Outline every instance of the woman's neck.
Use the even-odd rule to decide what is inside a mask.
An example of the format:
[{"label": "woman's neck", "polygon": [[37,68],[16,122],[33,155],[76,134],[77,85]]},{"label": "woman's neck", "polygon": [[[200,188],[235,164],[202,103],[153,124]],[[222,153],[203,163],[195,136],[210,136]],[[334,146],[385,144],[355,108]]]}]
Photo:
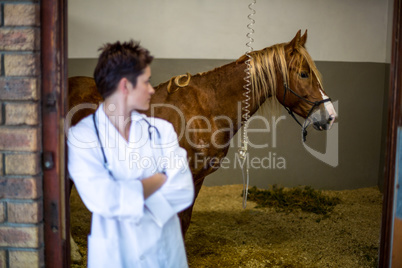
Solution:
[{"label": "woman's neck", "polygon": [[125,102],[120,102],[116,100],[113,98],[109,98],[104,101],[104,103],[103,108],[105,113],[108,117],[109,120],[113,125],[119,132],[126,141],[128,141],[129,137],[131,122],[131,111],[128,111],[127,106],[123,104]]}]

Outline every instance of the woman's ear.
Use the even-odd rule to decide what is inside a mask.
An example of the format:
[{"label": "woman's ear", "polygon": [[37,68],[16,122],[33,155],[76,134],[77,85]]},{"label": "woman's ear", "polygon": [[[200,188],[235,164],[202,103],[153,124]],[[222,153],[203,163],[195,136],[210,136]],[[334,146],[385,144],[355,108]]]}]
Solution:
[{"label": "woman's ear", "polygon": [[118,84],[118,86],[117,90],[122,93],[125,94],[129,93],[128,92],[128,91],[130,84],[128,83],[130,83],[127,78],[123,77],[124,78],[121,78]]}]

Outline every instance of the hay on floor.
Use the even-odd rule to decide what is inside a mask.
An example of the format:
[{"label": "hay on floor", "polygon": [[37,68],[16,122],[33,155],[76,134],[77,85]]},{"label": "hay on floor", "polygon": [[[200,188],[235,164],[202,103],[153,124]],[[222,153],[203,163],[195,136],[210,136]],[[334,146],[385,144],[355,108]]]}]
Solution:
[{"label": "hay on floor", "polygon": [[[325,216],[296,209],[280,212],[274,207],[257,207],[256,202],[248,201],[246,210],[242,208],[241,185],[227,185],[229,186],[202,187],[194,208],[192,222],[185,239],[189,265],[194,268],[205,267],[346,267],[376,267],[380,235],[382,195],[376,187],[353,190],[335,191],[321,191],[324,196],[339,198],[340,202]],[[84,207],[75,190],[71,198],[71,226],[73,236],[79,246],[83,258],[82,262],[73,264],[72,267],[85,267],[86,259],[86,237],[89,232],[90,224],[90,214]]]}]

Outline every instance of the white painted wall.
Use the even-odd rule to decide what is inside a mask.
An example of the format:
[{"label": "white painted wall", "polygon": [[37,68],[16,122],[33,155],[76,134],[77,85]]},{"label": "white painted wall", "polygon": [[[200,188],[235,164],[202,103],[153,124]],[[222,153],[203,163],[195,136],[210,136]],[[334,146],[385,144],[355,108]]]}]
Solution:
[{"label": "white painted wall", "polygon": [[386,53],[386,62],[389,63],[391,62],[392,46],[392,37],[393,31],[392,33],[393,27],[393,11],[394,1],[392,0],[388,0],[388,23],[387,34]]},{"label": "white painted wall", "polygon": [[[156,58],[193,58],[216,59],[236,59],[247,50],[245,44],[248,40],[246,37],[249,11],[248,5],[252,0],[90,0],[69,0],[68,20],[69,58],[96,58],[98,54],[97,49],[106,42],[123,41],[131,39],[140,40],[143,46],[147,47]],[[308,29],[309,36],[307,46],[314,60],[325,61],[376,62],[385,62],[389,60],[387,47],[389,43],[388,25],[389,21],[389,9],[391,0],[260,0],[254,6],[256,10],[255,20],[254,49],[260,49],[278,43],[289,41],[299,29]]]}]

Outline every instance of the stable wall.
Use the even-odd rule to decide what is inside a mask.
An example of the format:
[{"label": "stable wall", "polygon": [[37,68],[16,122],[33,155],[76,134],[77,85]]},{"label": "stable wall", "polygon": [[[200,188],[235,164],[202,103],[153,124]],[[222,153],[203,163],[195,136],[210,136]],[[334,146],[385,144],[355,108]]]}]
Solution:
[{"label": "stable wall", "polygon": [[[382,173],[386,119],[384,106],[388,90],[389,64],[389,15],[390,1],[302,1],[268,1],[253,6],[257,9],[253,48],[258,49],[277,43],[288,42],[293,38],[298,29],[308,29],[307,47],[323,75],[325,90],[338,106],[339,120],[334,129],[329,132],[320,132],[310,129],[307,139],[307,146],[321,153],[325,153],[327,134],[331,146],[338,148],[338,153],[332,155],[331,165],[325,163],[308,152],[301,141],[301,130],[289,115],[282,113],[286,118],[277,124],[276,145],[272,144],[274,132],[250,134],[250,140],[255,144],[268,144],[268,149],[250,149],[250,158],[265,159],[265,168],[250,168],[250,185],[265,187],[273,183],[287,186],[310,185],[316,188],[331,189],[350,189],[377,185]],[[152,65],[152,84],[156,85],[184,72],[194,73],[210,70],[236,59],[245,52],[247,13],[248,1],[202,1],[161,1],[129,3],[123,0],[119,9],[106,3],[96,5],[91,1],[73,1],[69,2],[69,76],[82,75],[91,76],[96,63],[97,49],[104,43],[119,40],[137,39],[155,55],[156,59]],[[238,163],[235,168],[237,145],[229,150],[228,157],[230,163],[205,179],[205,185],[239,184],[243,181]],[[264,125],[256,120],[250,125],[254,129],[263,129]],[[127,15],[124,10],[130,10],[131,17]]]},{"label": "stable wall", "polygon": [[[207,0],[199,1],[177,0],[171,1],[163,0],[145,1],[118,0],[114,1],[102,0],[69,0],[69,58],[96,58],[98,48],[104,43],[116,40],[127,40],[131,38],[138,40],[154,54],[156,58],[191,59],[234,59],[246,51],[245,43],[249,40],[245,36],[248,31],[246,26],[250,21],[246,18],[250,11],[247,7],[252,0]],[[253,37],[255,41],[252,47],[259,49],[281,42],[287,41],[300,29],[309,31],[309,51],[314,59],[320,61],[377,62],[385,62],[386,58],[388,14],[390,0],[352,0],[303,0],[271,0],[267,1],[259,1],[253,6],[256,11]]]}]

